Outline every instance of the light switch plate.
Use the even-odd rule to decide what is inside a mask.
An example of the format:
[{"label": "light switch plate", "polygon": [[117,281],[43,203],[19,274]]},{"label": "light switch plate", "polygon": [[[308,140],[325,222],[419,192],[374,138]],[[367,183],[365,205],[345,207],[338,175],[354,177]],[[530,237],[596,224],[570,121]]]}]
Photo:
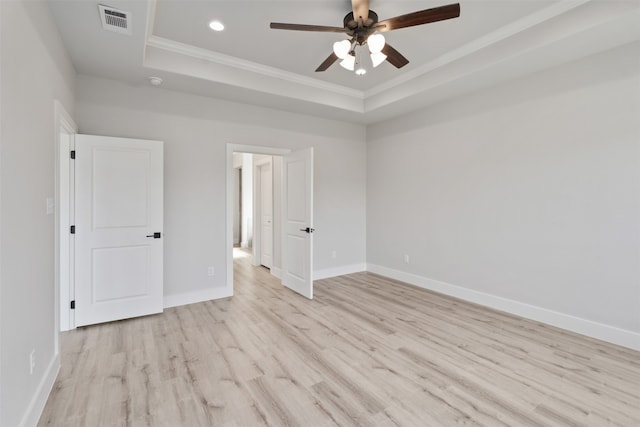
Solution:
[{"label": "light switch plate", "polygon": [[47,199],[46,197],[46,214],[49,215],[53,214],[54,212],[54,201],[52,197],[48,197]]}]

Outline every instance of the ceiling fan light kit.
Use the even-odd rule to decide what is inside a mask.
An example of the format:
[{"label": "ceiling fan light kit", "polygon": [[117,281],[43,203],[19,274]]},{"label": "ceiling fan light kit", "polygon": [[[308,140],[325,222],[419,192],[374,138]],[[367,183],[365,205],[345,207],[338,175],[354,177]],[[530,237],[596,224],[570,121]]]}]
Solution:
[{"label": "ceiling fan light kit", "polygon": [[276,29],[303,31],[345,33],[352,38],[333,43],[333,52],[321,64],[315,71],[320,72],[324,71],[340,58],[340,65],[347,70],[355,71],[357,75],[364,75],[366,70],[356,56],[356,48],[366,44],[369,48],[371,61],[374,68],[386,60],[397,68],[402,68],[410,62],[394,48],[386,43],[384,36],[380,33],[398,29],[405,28],[456,18],[460,16],[460,5],[456,3],[410,13],[381,21],[378,21],[378,15],[373,11],[369,9],[369,0],[352,0],[352,11],[343,18],[343,27],[334,27],[315,25],[280,23],[271,23],[269,28]]},{"label": "ceiling fan light kit", "polygon": [[336,56],[340,59],[345,59],[349,53],[352,49],[352,45],[350,41],[348,40],[344,40],[336,42],[335,42],[333,46],[333,50]]},{"label": "ceiling fan light kit", "polygon": [[374,33],[367,38],[367,44],[371,53],[376,53],[381,52],[384,47],[385,43],[385,39],[383,35],[379,33]]},{"label": "ceiling fan light kit", "polygon": [[346,69],[350,71],[354,71],[355,67],[355,54],[353,54],[349,53],[340,63],[341,66]]},{"label": "ceiling fan light kit", "polygon": [[387,55],[381,52],[370,53],[370,55],[373,67],[375,68],[382,63],[387,59]]}]

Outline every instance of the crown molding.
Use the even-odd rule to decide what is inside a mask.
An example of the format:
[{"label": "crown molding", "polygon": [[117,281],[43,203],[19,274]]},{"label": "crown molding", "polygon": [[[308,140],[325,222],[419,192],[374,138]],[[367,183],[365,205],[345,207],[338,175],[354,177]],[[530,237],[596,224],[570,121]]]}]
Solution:
[{"label": "crown molding", "polygon": [[[202,48],[153,35],[153,19],[149,19],[147,23],[147,40],[144,48],[152,47],[221,65],[238,69],[329,92],[363,101],[371,97],[392,89],[433,71],[527,30],[533,27],[594,0],[565,0],[534,13],[505,26],[459,48],[445,54],[415,69],[375,87],[362,91],[304,76],[291,72]],[[149,17],[154,17],[156,0],[150,0],[149,7]]]},{"label": "crown molding", "polygon": [[365,99],[389,90],[437,69],[457,60],[463,58],[533,27],[594,0],[567,0],[552,5],[500,28],[470,43],[464,45],[406,73],[377,86],[365,91],[364,96]]},{"label": "crown molding", "polygon": [[364,92],[336,84],[330,83],[300,75],[295,73],[264,65],[232,56],[216,52],[157,36],[152,35],[147,38],[146,46],[151,47],[226,66],[298,84],[344,96],[352,97],[359,100],[364,100]]}]

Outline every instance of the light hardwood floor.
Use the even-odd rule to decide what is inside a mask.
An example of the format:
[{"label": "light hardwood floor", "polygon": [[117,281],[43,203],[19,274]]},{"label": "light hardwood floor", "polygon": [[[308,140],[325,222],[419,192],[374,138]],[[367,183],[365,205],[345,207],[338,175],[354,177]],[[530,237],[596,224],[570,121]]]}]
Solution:
[{"label": "light hardwood floor", "polygon": [[263,268],[254,268],[241,258],[235,266],[236,294],[233,298],[168,309],[163,314],[83,328],[62,335],[62,368],[38,425],[75,426],[336,426],[446,426],[450,425],[567,426],[593,425],[640,426],[640,353],[409,286],[365,272],[315,282],[315,300],[309,301],[284,288]]}]

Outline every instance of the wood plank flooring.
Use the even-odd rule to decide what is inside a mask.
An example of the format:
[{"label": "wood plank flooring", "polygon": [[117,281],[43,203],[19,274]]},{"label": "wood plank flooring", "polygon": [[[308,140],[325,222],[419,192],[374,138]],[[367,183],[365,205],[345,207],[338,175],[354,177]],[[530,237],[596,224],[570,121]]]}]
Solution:
[{"label": "wood plank flooring", "polygon": [[65,426],[407,426],[483,425],[488,426],[640,426],[640,353],[437,294],[364,272],[315,282],[315,300],[307,300],[282,287],[264,268],[254,268],[246,258],[237,260],[235,268],[235,297],[169,309],[164,314],[83,328],[61,335],[62,368],[38,425]]}]

